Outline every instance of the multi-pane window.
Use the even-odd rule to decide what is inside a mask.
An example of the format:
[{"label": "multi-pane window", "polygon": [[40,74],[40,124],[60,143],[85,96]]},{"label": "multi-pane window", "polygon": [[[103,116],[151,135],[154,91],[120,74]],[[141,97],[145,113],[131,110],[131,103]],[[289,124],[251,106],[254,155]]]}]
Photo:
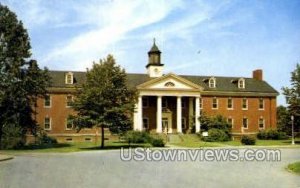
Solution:
[{"label": "multi-pane window", "polygon": [[245,88],[245,80],[242,78],[238,80],[238,88]]},{"label": "multi-pane window", "polygon": [[49,117],[45,117],[44,122],[44,129],[47,130],[51,130],[51,119]]},{"label": "multi-pane window", "polygon": [[44,98],[44,107],[51,107],[51,99],[50,95],[46,95]]},{"label": "multi-pane window", "polygon": [[183,117],[182,120],[182,128],[185,129],[186,127],[186,118]]},{"label": "multi-pane window", "polygon": [[163,96],[162,101],[162,106],[163,108],[167,108],[168,104],[167,103],[167,98],[164,98]]},{"label": "multi-pane window", "polygon": [[144,97],[143,96],[142,101],[143,108],[145,108],[149,107],[149,98],[148,97]]},{"label": "multi-pane window", "polygon": [[73,96],[69,95],[66,97],[66,103],[67,101],[66,105],[67,107],[71,107],[73,102]]},{"label": "multi-pane window", "polygon": [[203,99],[201,98],[199,100],[199,104],[201,110],[203,107]]},{"label": "multi-pane window", "polygon": [[233,128],[233,118],[229,117],[228,116],[227,121]]},{"label": "multi-pane window", "polygon": [[248,118],[243,118],[242,125],[243,123],[243,128],[246,129],[248,129]]},{"label": "multi-pane window", "polygon": [[147,118],[143,118],[143,129],[149,129],[149,119]]},{"label": "multi-pane window", "polygon": [[214,78],[210,78],[209,81],[209,88],[215,88],[216,86],[216,79]]},{"label": "multi-pane window", "polygon": [[258,125],[259,123],[259,129],[264,129],[264,125],[265,127],[264,122],[264,120],[261,116],[259,119]]},{"label": "multi-pane window", "polygon": [[232,98],[228,98],[227,101],[227,108],[229,109],[233,109],[233,102]]},{"label": "multi-pane window", "polygon": [[264,109],[264,99],[263,98],[259,98],[259,109],[262,110]]},{"label": "multi-pane window", "polygon": [[245,98],[243,98],[242,101],[242,109],[248,109],[248,100]]},{"label": "multi-pane window", "polygon": [[66,74],[65,83],[68,84],[73,84],[73,73],[70,72]]},{"label": "multi-pane window", "polygon": [[69,118],[67,118],[66,123],[66,129],[69,130],[73,129],[73,120]]},{"label": "multi-pane window", "polygon": [[212,107],[213,109],[217,109],[218,107],[218,100],[215,96],[212,100]]}]

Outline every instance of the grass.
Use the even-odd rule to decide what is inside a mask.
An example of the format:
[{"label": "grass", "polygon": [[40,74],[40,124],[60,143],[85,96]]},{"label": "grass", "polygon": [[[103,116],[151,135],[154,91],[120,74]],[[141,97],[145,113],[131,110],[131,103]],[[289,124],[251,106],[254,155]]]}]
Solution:
[{"label": "grass", "polygon": [[102,150],[115,149],[119,149],[122,147],[126,148],[131,147],[149,147],[152,145],[148,144],[132,144],[128,145],[128,143],[117,141],[106,141],[105,144],[105,148],[103,149],[100,148],[100,142],[94,143],[96,142],[88,142],[68,143],[59,143],[50,145],[38,146],[27,146],[21,149],[13,150],[14,149],[4,150],[0,150],[0,153],[8,154],[29,153],[33,152],[42,153],[53,153],[51,152],[58,153],[77,152],[81,151]]},{"label": "grass", "polygon": [[288,165],[287,169],[292,172],[296,173],[296,174],[300,175],[300,161],[298,162],[296,162]]},{"label": "grass", "polygon": [[[242,146],[241,142],[238,140],[222,142],[207,142],[201,141],[198,135],[194,134],[186,134],[184,135],[180,135],[182,142],[176,143],[169,143],[172,145],[176,146],[192,148],[207,147],[221,147],[238,146]],[[258,140],[257,138],[255,146],[291,146],[291,140]],[[296,139],[295,145],[300,146],[300,138]]]}]

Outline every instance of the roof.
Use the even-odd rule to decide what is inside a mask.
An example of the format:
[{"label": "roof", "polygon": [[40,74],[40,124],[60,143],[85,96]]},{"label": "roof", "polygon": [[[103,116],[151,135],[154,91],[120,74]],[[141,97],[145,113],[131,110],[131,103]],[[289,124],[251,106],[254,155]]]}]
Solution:
[{"label": "roof", "polygon": [[[251,92],[264,93],[279,94],[276,90],[265,81],[251,78],[245,78],[245,89],[238,88],[236,80],[240,79],[240,77],[222,77],[214,76],[216,80],[216,88],[209,88],[208,83],[208,79],[212,77],[212,76],[207,76],[177,75],[192,82],[193,83],[198,85],[202,87],[203,91],[228,92],[238,92],[236,93]],[[86,72],[82,72],[72,71],[74,80],[74,84],[65,84],[65,75],[70,71],[49,71],[50,77],[52,78],[51,83],[51,87],[58,88],[73,88],[82,85],[86,80]],[[152,79],[146,74],[136,74],[128,73],[127,76],[127,82],[129,87],[133,88]]]},{"label": "roof", "polygon": [[153,45],[149,52],[147,53],[157,53],[157,52],[161,53],[155,42],[155,40],[153,44]]}]

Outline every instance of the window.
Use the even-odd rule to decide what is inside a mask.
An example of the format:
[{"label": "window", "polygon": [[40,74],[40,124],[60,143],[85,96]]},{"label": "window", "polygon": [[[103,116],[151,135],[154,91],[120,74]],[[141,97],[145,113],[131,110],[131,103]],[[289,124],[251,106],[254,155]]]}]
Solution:
[{"label": "window", "polygon": [[212,100],[212,107],[213,109],[217,109],[218,107],[218,100],[215,96]]},{"label": "window", "polygon": [[263,110],[264,108],[264,99],[263,98],[259,98],[259,110]]},{"label": "window", "polygon": [[216,79],[213,77],[209,79],[209,88],[215,88],[216,86]]},{"label": "window", "polygon": [[260,117],[259,120],[258,125],[259,123],[259,129],[264,129],[264,121],[263,117]]},{"label": "window", "polygon": [[176,85],[172,82],[167,82],[167,84],[166,82],[164,86],[167,87],[174,87]]},{"label": "window", "polygon": [[181,104],[182,109],[183,108],[186,108],[186,102],[183,98],[181,101],[182,106]]},{"label": "window", "polygon": [[182,117],[182,128],[185,129],[186,127],[186,118]]},{"label": "window", "polygon": [[51,107],[51,99],[50,95],[46,95],[44,99],[44,107]]},{"label": "window", "polygon": [[69,95],[66,97],[66,102],[67,102],[66,106],[69,107],[71,107],[73,102],[73,96]]},{"label": "window", "polygon": [[147,97],[142,97],[142,102],[143,108],[145,108],[149,107],[149,98]]},{"label": "window", "polygon": [[69,130],[73,129],[73,121],[69,118],[67,118],[66,123],[66,129]]},{"label": "window", "polygon": [[204,108],[203,107],[203,99],[201,97],[199,101],[200,109]]},{"label": "window", "polygon": [[45,117],[44,122],[44,129],[47,130],[51,130],[51,119],[49,117]]},{"label": "window", "polygon": [[248,100],[245,98],[243,98],[242,101],[242,108],[243,110],[247,110],[248,108]]},{"label": "window", "polygon": [[248,118],[243,118],[243,122],[241,123],[243,123],[243,127],[244,129],[248,129]]},{"label": "window", "polygon": [[228,117],[227,120],[227,121],[233,128],[233,121],[232,117]]},{"label": "window", "polygon": [[72,72],[68,72],[65,77],[65,83],[68,84],[73,84],[73,73]]},{"label": "window", "polygon": [[167,98],[163,97],[162,100],[162,106],[163,108],[167,108],[168,104],[167,103]]},{"label": "window", "polygon": [[245,79],[241,78],[238,80],[238,88],[245,88]]},{"label": "window", "polygon": [[232,98],[228,98],[227,101],[227,108],[229,109],[233,109],[233,102]]},{"label": "window", "polygon": [[149,129],[149,119],[144,117],[143,120],[143,129]]}]

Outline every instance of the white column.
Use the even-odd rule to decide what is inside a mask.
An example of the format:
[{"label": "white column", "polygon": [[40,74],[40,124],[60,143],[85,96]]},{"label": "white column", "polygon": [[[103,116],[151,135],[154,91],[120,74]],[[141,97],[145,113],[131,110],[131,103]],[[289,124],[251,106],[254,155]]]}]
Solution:
[{"label": "white column", "polygon": [[136,130],[142,131],[143,124],[143,120],[142,116],[143,118],[142,105],[142,96],[139,96],[138,98],[138,102],[137,117],[137,128]]},{"label": "white column", "polygon": [[189,127],[191,128],[193,124],[192,118],[194,115],[194,105],[193,98],[191,97],[189,97],[189,124],[190,126]]},{"label": "white column", "polygon": [[177,99],[177,133],[182,133],[182,108],[181,97],[178,96]]},{"label": "white column", "polygon": [[162,98],[161,96],[157,96],[157,114],[156,119],[157,131],[156,129],[157,133],[161,133],[162,131]]},{"label": "white column", "polygon": [[200,132],[200,123],[199,119],[200,115],[200,97],[196,97],[195,104],[195,129],[196,133]]}]

